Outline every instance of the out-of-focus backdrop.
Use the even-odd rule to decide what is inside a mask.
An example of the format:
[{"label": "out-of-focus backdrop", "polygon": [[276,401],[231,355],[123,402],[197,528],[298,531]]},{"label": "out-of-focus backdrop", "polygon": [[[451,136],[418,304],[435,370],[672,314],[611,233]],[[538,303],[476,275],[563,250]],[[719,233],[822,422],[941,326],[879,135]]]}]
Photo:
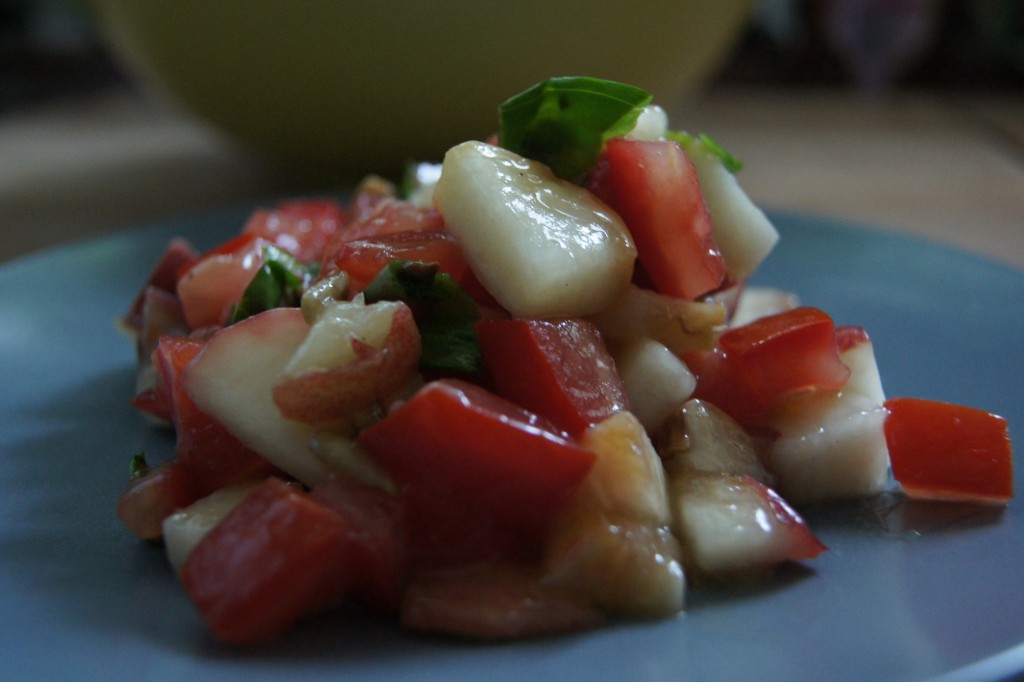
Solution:
[{"label": "out-of-focus backdrop", "polygon": [[[660,103],[669,111],[674,127],[709,133],[746,164],[739,181],[761,206],[853,220],[942,241],[1018,267],[1024,267],[1024,4],[1018,0],[753,0],[734,30],[722,31],[721,45],[696,81],[672,91],[668,77]],[[341,175],[297,173],[295,160],[283,160],[201,112],[131,57],[130,28],[107,17],[101,26],[84,0],[0,0],[0,261],[155,220],[227,205],[267,202],[278,196],[340,189]],[[602,36],[594,51],[633,50],[627,40],[643,40],[643,30],[623,31],[621,46]],[[680,46],[660,33],[654,48],[668,63],[679,58]],[[181,53],[197,52],[201,36],[179,38]],[[226,24],[221,29],[225,43],[239,39]],[[459,84],[467,94],[484,78]],[[522,84],[511,82],[503,94],[512,94]]]}]

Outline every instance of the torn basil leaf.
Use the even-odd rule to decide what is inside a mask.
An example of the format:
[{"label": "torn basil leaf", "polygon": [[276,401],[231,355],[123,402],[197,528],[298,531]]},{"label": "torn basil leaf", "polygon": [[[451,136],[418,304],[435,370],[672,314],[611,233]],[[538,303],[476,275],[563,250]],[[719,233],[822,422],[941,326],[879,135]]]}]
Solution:
[{"label": "torn basil leaf", "polygon": [[734,175],[743,169],[743,162],[727,151],[716,141],[708,135],[701,133],[695,136],[681,131],[670,131],[666,133],[666,137],[677,142],[689,153],[698,146],[718,157],[726,169]]},{"label": "torn basil leaf", "polygon": [[450,275],[438,271],[438,264],[399,260],[390,262],[362,292],[367,304],[383,300],[402,301],[411,307],[421,336],[422,350],[419,366],[421,370],[477,376],[482,373],[482,357],[474,326],[479,317],[479,311],[473,300]]},{"label": "torn basil leaf", "polygon": [[608,139],[624,135],[632,129],[643,110],[652,99],[651,94],[637,87],[613,81],[584,77],[562,77],[546,80],[507,100],[499,106],[499,146],[548,165],[557,176],[575,182],[592,167]]},{"label": "torn basil leaf", "polygon": [[287,252],[269,244],[262,249],[263,263],[247,286],[239,302],[233,306],[228,324],[232,324],[261,312],[280,307],[295,307],[300,304],[303,291],[315,272],[315,266],[305,266]]}]

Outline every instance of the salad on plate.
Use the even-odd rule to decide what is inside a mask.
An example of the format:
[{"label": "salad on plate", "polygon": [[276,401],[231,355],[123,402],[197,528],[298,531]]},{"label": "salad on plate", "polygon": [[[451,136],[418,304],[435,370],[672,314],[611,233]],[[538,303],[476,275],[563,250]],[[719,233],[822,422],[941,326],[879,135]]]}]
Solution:
[{"label": "salad on plate", "polygon": [[537,637],[592,628],[620,619],[666,619],[684,611],[686,590],[760,576],[787,562],[810,562],[827,549],[800,515],[803,507],[897,491],[908,497],[1002,506],[1012,497],[1012,448],[1005,420],[978,408],[884,394],[868,330],[800,303],[796,294],[746,284],[780,236],[736,181],[742,164],[709,136],[676,131],[648,93],[631,85],[567,76],[544,81],[502,103],[494,137],[457,144],[437,163],[414,163],[400,185],[369,176],[346,198],[299,198],[253,212],[234,238],[202,254],[181,238],[170,243],[122,321],[136,342],[139,370],[134,407],[176,433],[174,457],[158,463],[136,454],[117,512],[125,527],[142,539],[162,542],[185,591],[217,639],[243,645],[278,635],[308,616],[355,601],[413,630],[487,640]]}]

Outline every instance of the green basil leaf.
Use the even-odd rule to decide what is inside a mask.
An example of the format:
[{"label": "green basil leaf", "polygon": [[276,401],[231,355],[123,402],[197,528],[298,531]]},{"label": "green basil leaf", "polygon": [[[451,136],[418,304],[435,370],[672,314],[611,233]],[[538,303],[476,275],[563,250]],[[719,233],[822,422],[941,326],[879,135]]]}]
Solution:
[{"label": "green basil leaf", "polygon": [[437,263],[395,260],[388,264],[362,292],[367,304],[382,300],[403,301],[412,309],[421,336],[422,348],[419,366],[422,371],[451,372],[478,377],[482,372],[482,357],[474,326],[479,317],[479,311],[474,301],[449,274],[439,272]]},{"label": "green basil leaf", "polygon": [[632,129],[643,110],[652,99],[651,94],[639,88],[618,82],[586,77],[562,77],[546,80],[507,100],[499,106],[499,146],[548,165],[558,177],[575,181],[593,166],[607,140],[627,133]]},{"label": "green basil leaf", "polygon": [[233,306],[228,324],[232,324],[246,318],[267,310],[280,307],[294,307],[299,305],[304,290],[315,271],[315,266],[306,267],[286,251],[273,246],[264,246],[263,251],[263,262],[246,288],[239,302]]},{"label": "green basil leaf", "polygon": [[666,133],[666,137],[679,143],[689,153],[696,148],[700,147],[718,157],[726,169],[734,175],[743,169],[743,162],[727,151],[716,141],[708,135],[701,133],[695,136],[682,131],[670,131]]}]

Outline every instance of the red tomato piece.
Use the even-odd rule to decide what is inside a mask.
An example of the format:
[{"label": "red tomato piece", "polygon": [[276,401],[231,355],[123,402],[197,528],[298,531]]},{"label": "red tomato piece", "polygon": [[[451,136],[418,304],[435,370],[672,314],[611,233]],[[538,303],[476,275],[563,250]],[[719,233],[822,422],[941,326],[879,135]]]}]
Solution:
[{"label": "red tomato piece", "polygon": [[834,323],[828,315],[819,309],[802,307],[758,319],[744,326],[731,329],[723,333],[712,351],[687,354],[685,361],[698,380],[694,396],[712,402],[746,426],[755,426],[762,415],[769,411],[787,396],[800,391],[815,389],[836,390],[842,387],[848,379],[850,371],[840,360],[837,336]]},{"label": "red tomato piece", "polygon": [[334,477],[311,490],[313,498],[329,507],[346,522],[349,546],[353,556],[353,579],[352,594],[373,607],[391,611],[397,609],[404,587],[406,567],[406,554],[403,539],[403,510],[401,500],[379,488],[372,487],[346,477]]},{"label": "red tomato piece", "polygon": [[177,284],[177,293],[181,301],[184,316],[191,329],[223,326],[229,317],[233,305],[241,299],[243,293],[263,262],[262,249],[269,241],[250,233],[241,235],[206,253],[182,274]]},{"label": "red tomato piece", "polygon": [[345,270],[350,276],[350,293],[354,295],[366,287],[387,264],[395,260],[417,261],[438,263],[439,272],[447,273],[477,301],[483,303],[493,299],[482,293],[483,289],[470,269],[461,249],[454,236],[447,232],[438,230],[397,232],[339,243],[336,250],[327,254],[323,265],[322,276],[326,277]]},{"label": "red tomato piece", "polygon": [[729,330],[721,335],[717,345],[736,367],[750,389],[760,400],[770,404],[782,395],[808,389],[840,389],[849,377],[849,369],[840,361],[834,322],[827,314],[817,308],[801,307],[756,320],[747,325]]},{"label": "red tomato piece", "polygon": [[160,379],[157,384],[170,400],[168,410],[176,432],[175,457],[188,472],[199,496],[205,496],[222,487],[252,478],[263,477],[277,473],[276,468],[260,455],[243,444],[220,423],[201,411],[185,390],[181,381],[181,373],[203,346],[204,341],[185,337],[163,337],[154,355]]},{"label": "red tomato piece", "polygon": [[340,202],[328,198],[295,200],[283,203],[271,210],[257,210],[251,215],[243,229],[243,234],[251,234],[264,239],[289,252],[302,262],[307,263],[320,260],[327,244],[336,232],[343,228],[347,221],[346,213]]},{"label": "red tomato piece", "polygon": [[151,470],[139,478],[133,479],[119,500],[117,508],[118,517],[129,530],[141,539],[153,539],[161,537],[163,520],[172,513],[191,504],[199,497],[193,487],[188,472],[179,462],[173,460]]},{"label": "red tomato piece", "polygon": [[350,290],[353,295],[366,287],[387,264],[395,260],[437,262],[441,272],[446,272],[458,280],[468,268],[462,252],[453,235],[439,231],[407,231],[338,243],[336,250],[327,254],[323,265],[322,276],[326,277],[343,271],[348,273],[351,279]]},{"label": "red tomato piece", "polygon": [[301,618],[338,600],[351,587],[354,561],[349,542],[349,530],[344,520],[332,510],[295,487],[272,477],[259,486],[226,516],[192,551],[181,570],[182,584],[215,635],[225,641],[238,644],[258,642],[285,631]]},{"label": "red tomato piece", "polygon": [[475,385],[455,380],[440,380],[429,383],[403,405],[361,433],[358,440],[403,488],[420,488],[439,497],[450,495],[475,513],[485,512],[505,526],[530,535],[541,532],[572,494],[594,463],[594,454],[560,436],[539,417]]},{"label": "red tomato piece", "polygon": [[588,186],[591,191],[618,212],[625,222],[636,244],[637,256],[645,274],[660,293],[691,300],[717,289],[725,282],[726,272],[724,260],[714,241],[711,222],[693,164],[679,145],[670,141],[646,141],[618,138],[609,141]]},{"label": "red tomato piece", "polygon": [[1002,504],[1013,497],[1012,447],[1006,422],[1002,417],[975,408],[943,402],[913,398],[897,398],[886,401],[885,406],[889,413],[884,426],[894,476],[910,497],[929,499],[958,500]]},{"label": "red tomato piece", "polygon": [[443,218],[436,209],[420,207],[408,202],[392,198],[387,198],[381,200],[360,219],[356,220],[340,233],[333,242],[376,237],[400,232],[419,231],[436,231],[444,228]]},{"label": "red tomato piece", "polygon": [[476,327],[486,370],[497,393],[503,397],[550,420],[554,425],[574,435],[620,410],[628,409],[628,400],[622,380],[599,332],[593,324],[579,319],[513,319],[483,321]]},{"label": "red tomato piece", "polygon": [[410,576],[422,572],[485,563],[500,563],[536,554],[538,547],[529,535],[510,528],[488,513],[482,513],[472,502],[460,499],[448,491],[440,491],[427,486],[408,485],[403,488],[401,496],[404,523],[403,541],[406,551]]},{"label": "red tomato piece", "polygon": [[141,330],[142,324],[142,314],[147,290],[151,287],[174,294],[180,273],[189,268],[197,261],[200,256],[199,252],[186,240],[182,238],[176,238],[170,242],[143,286],[134,300],[124,320],[129,327]]}]

